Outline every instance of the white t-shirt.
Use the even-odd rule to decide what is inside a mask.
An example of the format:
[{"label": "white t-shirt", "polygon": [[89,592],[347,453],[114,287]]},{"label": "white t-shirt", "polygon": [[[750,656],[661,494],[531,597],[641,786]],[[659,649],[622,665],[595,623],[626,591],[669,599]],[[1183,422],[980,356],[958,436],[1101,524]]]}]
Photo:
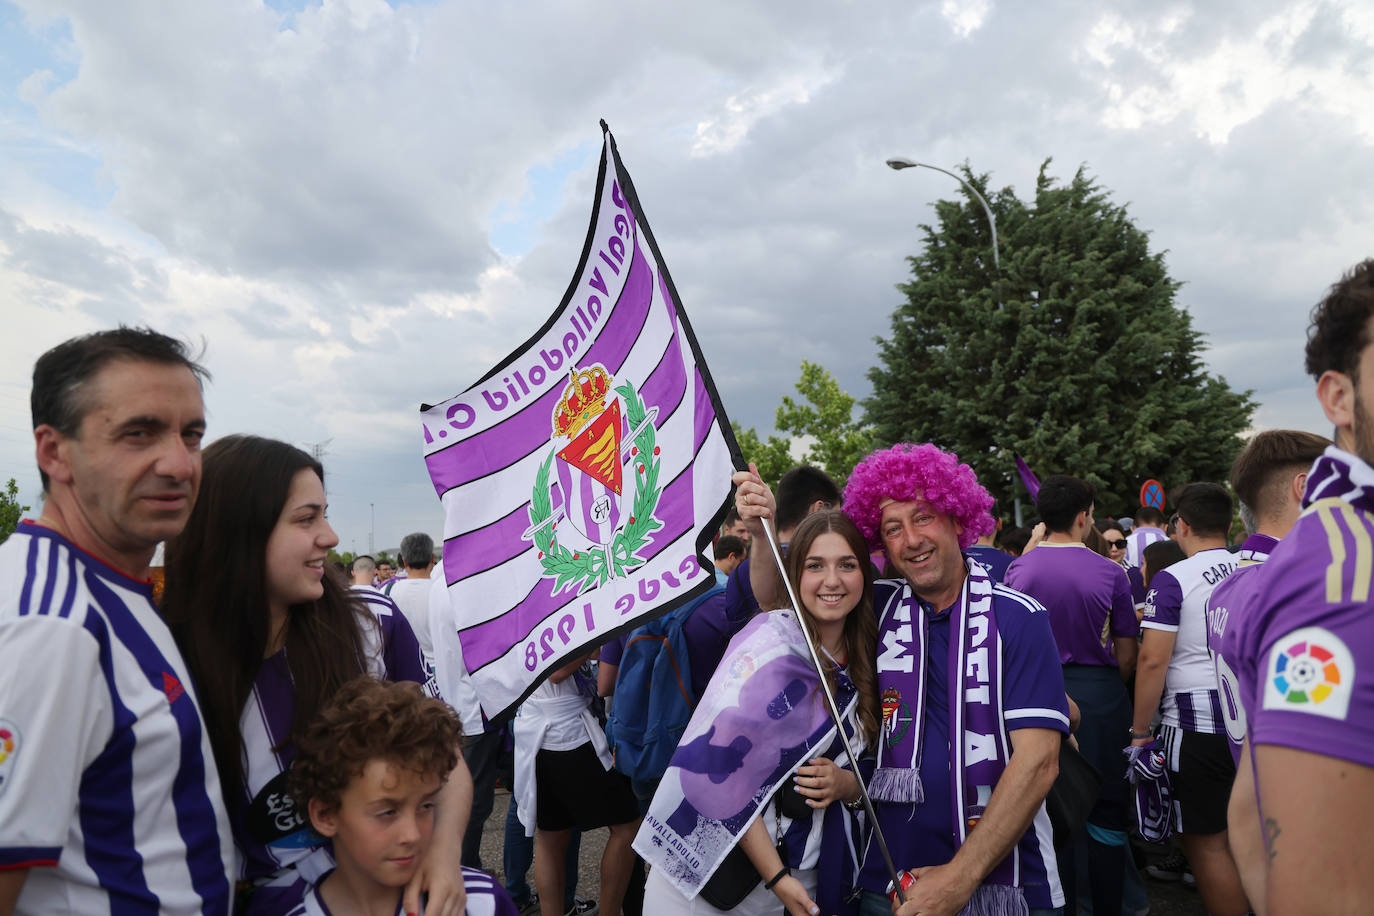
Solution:
[{"label": "white t-shirt", "polygon": [[430,610],[431,578],[406,578],[395,580],[388,594],[406,617],[426,658],[432,662],[434,651],[429,622]]},{"label": "white t-shirt", "polygon": [[447,587],[442,575],[430,577],[429,628],[434,648],[434,668],[438,694],[459,714],[464,736],[479,736],[485,731],[481,707],[467,670],[458,636],[456,619],[451,605]]},{"label": "white t-shirt", "polygon": [[20,914],[150,912],[165,914],[230,914],[232,903],[233,845],[213,756],[186,665],[153,603],[151,584],[127,577],[80,550],[51,529],[23,523],[0,549],[0,867],[29,868],[15,911]]}]

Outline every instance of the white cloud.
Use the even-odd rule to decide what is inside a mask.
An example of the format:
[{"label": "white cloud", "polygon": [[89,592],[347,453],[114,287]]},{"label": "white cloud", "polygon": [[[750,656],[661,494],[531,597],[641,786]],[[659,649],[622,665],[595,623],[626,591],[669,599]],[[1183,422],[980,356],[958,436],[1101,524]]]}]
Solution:
[{"label": "white cloud", "polygon": [[[1026,197],[1045,156],[1063,178],[1083,162],[1167,254],[1180,297],[1209,341],[1208,366],[1261,398],[1257,425],[1310,424],[1299,352],[1308,307],[1344,267],[1370,252],[1374,23],[1364,6],[1172,4],[1125,16],[1066,1],[1027,7],[974,3],[853,9],[813,0],[782,6],[710,0],[684,7],[632,6],[612,17],[592,3],[477,4],[323,0],[285,18],[257,1],[25,0],[34,62],[0,93],[0,306],[16,333],[0,340],[0,458],[28,480],[27,373],[37,353],[68,336],[125,319],[208,341],[211,435],[245,430],[308,443],[333,439],[327,460],[334,517],[348,546],[377,506],[379,546],[415,528],[441,529],[419,456],[417,406],[464,389],[528,337],[563,295],[585,235],[595,164],[568,166],[568,153],[598,141],[597,118],[609,120],[733,420],[767,430],[804,357],[820,362],[859,397],[919,237],[933,200],[957,196],[957,184],[926,169],[895,174],[881,166],[887,155],[908,154],[951,168],[964,161]],[[492,250],[493,213],[536,192],[530,174],[558,167],[557,202],[529,209],[529,242],[514,259]]]},{"label": "white cloud", "polygon": [[941,15],[958,37],[967,37],[981,27],[986,21],[992,6],[991,0],[943,0],[940,10]]},{"label": "white cloud", "polygon": [[814,93],[834,80],[835,75],[829,72],[789,74],[779,83],[760,91],[747,90],[737,95],[731,95],[723,103],[723,113],[697,123],[695,141],[691,150],[693,155],[702,156],[729,152],[742,142],[750,130],[760,119],[776,115],[787,107],[807,104]]},{"label": "white cloud", "polygon": [[[1300,58],[1301,43],[1313,30],[1329,26],[1351,40],[1363,43],[1366,54],[1373,32],[1365,15],[1312,2],[1284,6],[1257,22],[1245,35],[1221,35],[1214,45],[1199,55],[1180,54],[1180,47],[1196,38],[1185,29],[1190,17],[1176,9],[1161,10],[1153,21],[1147,17],[1129,19],[1117,13],[1104,13],[1091,28],[1081,48],[1082,56],[1104,67],[1108,103],[1101,116],[1105,126],[1131,131],[1163,124],[1183,118],[1197,134],[1216,144],[1226,143],[1233,131],[1276,105],[1294,103],[1347,117],[1364,140],[1374,139],[1374,87],[1366,80],[1352,79],[1348,60],[1339,47],[1327,48],[1311,59]],[[1142,60],[1155,79],[1141,82],[1138,71],[1128,70],[1129,83],[1116,77],[1115,64],[1128,57]]]}]

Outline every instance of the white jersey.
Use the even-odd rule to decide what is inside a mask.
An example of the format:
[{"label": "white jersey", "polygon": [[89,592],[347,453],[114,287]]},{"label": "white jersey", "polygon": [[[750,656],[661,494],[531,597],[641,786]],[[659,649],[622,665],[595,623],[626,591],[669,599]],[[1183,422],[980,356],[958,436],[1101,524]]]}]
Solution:
[{"label": "white jersey", "polygon": [[427,660],[432,664],[434,653],[434,647],[429,626],[431,582],[430,578],[407,578],[395,580],[387,594],[406,617]]},{"label": "white jersey", "polygon": [[1237,568],[1238,558],[1223,547],[1202,551],[1155,574],[1147,593],[1142,628],[1174,632],[1176,639],[1166,676],[1161,713],[1163,723],[1191,731],[1220,734],[1225,732],[1225,721],[1217,686],[1216,670],[1208,648],[1206,607],[1214,589]]},{"label": "white jersey", "polygon": [[[489,874],[474,868],[462,867],[462,874],[466,897],[465,916],[518,916],[518,911],[503,888],[497,884]],[[317,884],[287,916],[334,916],[321,898]],[[396,916],[406,916],[401,896],[398,892]],[[425,909],[422,904],[419,916],[425,916]]]},{"label": "white jersey", "polygon": [[82,551],[51,529],[25,522],[0,548],[0,777],[0,869],[28,868],[15,912],[22,914],[155,912],[165,914],[229,914],[232,906],[233,847],[214,759],[186,665],[154,605],[151,584],[129,578]]},{"label": "white jersey", "polygon": [[445,580],[442,574],[431,576],[429,604],[430,611],[429,630],[433,640],[435,677],[438,693],[459,715],[464,736],[475,737],[484,733],[486,725],[480,704],[466,667],[457,630],[457,621],[452,609]]},{"label": "white jersey", "polygon": [[1141,567],[1143,550],[1150,544],[1168,538],[1163,529],[1152,527],[1136,527],[1126,537],[1126,551],[1121,564],[1128,568]]}]

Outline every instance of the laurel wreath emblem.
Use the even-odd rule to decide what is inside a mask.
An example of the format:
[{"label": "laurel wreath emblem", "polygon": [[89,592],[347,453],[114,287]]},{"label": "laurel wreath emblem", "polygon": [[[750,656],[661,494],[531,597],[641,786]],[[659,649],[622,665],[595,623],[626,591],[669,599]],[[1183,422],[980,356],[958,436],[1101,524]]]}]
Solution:
[{"label": "laurel wreath emblem", "polygon": [[616,532],[610,546],[610,556],[604,547],[571,550],[557,541],[557,524],[545,525],[552,513],[549,479],[555,454],[552,448],[538,471],[528,512],[531,526],[536,528],[533,537],[545,575],[555,579],[555,593],[575,585],[578,594],[627,573],[648,560],[638,554],[648,545],[648,536],[664,526],[652,514],[657,507],[662,489],[659,485],[660,459],[653,422],[645,423],[647,408],[632,384],[627,382],[613,389],[625,400],[628,428],[639,431],[633,442],[636,481],[632,512],[626,524]]}]

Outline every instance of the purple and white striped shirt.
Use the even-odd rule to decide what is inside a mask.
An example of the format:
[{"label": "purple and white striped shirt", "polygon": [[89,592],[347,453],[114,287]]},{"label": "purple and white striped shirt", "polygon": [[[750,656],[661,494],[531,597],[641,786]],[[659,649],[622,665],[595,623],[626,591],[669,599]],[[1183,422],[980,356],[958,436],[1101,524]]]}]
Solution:
[{"label": "purple and white striped shirt", "polygon": [[124,576],[49,529],[26,522],[0,548],[0,579],[6,586],[0,605],[0,869],[29,869],[15,911],[22,914],[158,912],[164,914],[230,914],[233,850],[214,760],[186,665],[153,603],[151,584]]},{"label": "purple and white striped shirt", "polygon": [[1225,718],[1207,638],[1207,604],[1215,588],[1237,568],[1237,557],[1224,548],[1214,548],[1202,551],[1161,571],[1151,578],[1141,628],[1175,633],[1175,641],[1166,676],[1161,709],[1162,723],[1188,731],[1215,734],[1225,734]]},{"label": "purple and white striped shirt", "polygon": [[[519,912],[504,889],[494,881],[490,875],[477,869],[462,867],[466,898],[465,916],[518,916]],[[332,912],[321,897],[318,885],[315,885],[297,906],[290,911],[286,916],[333,916]],[[408,916],[402,908],[402,897],[398,892],[396,916]],[[424,916],[424,906],[418,916]]]}]

